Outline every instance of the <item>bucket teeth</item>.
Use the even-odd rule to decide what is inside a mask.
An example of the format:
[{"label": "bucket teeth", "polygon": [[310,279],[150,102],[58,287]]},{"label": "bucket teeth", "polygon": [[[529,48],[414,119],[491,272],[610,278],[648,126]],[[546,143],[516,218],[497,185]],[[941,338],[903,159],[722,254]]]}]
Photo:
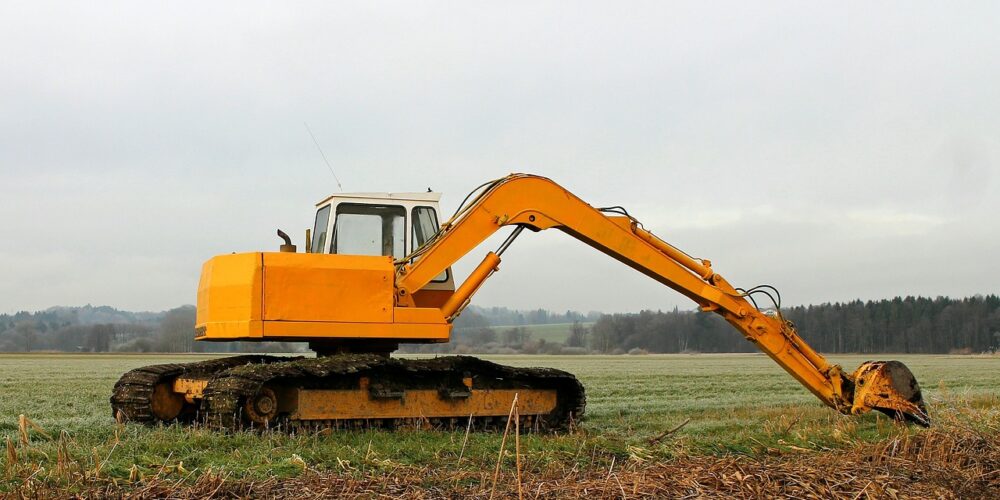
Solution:
[{"label": "bucket teeth", "polygon": [[857,415],[874,409],[899,420],[904,420],[926,427],[930,425],[930,419],[922,398],[922,394],[918,382],[910,370],[900,361],[870,361],[862,364],[851,377],[854,383],[853,404],[850,412]]}]

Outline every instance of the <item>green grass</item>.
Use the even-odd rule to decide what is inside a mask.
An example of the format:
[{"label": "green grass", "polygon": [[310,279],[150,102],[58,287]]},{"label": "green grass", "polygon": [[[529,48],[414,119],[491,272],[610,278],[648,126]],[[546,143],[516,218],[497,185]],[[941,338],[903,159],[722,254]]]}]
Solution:
[{"label": "green grass", "polygon": [[[193,361],[206,357],[193,355],[0,355],[0,439],[18,440],[18,414],[24,414],[52,436],[51,440],[33,432],[31,446],[16,446],[18,464],[0,455],[0,472],[8,471],[7,479],[0,479],[0,491],[17,483],[9,469],[59,482],[59,455],[68,452],[65,462],[82,474],[93,471],[100,456],[102,475],[124,479],[131,474],[153,475],[186,470],[194,477],[207,471],[231,473],[236,479],[297,475],[304,465],[319,470],[372,471],[408,466],[450,467],[472,471],[493,470],[501,437],[495,433],[473,434],[459,463],[464,433],[437,431],[345,431],[326,436],[292,436],[274,433],[224,433],[175,426],[145,427],[132,424],[119,428],[111,417],[108,399],[114,382],[124,371],[147,364]],[[897,426],[878,414],[846,418],[827,408],[764,355],[560,356],[483,356],[488,359],[515,366],[550,366],[575,373],[587,388],[587,414],[577,433],[569,435],[531,435],[522,437],[523,456],[530,467],[568,466],[595,467],[631,458],[666,459],[679,455],[758,454],[774,449],[824,449],[883,439],[898,432],[917,432]],[[1000,410],[1000,357],[972,356],[884,356],[906,362],[921,383],[934,418],[944,414],[972,425],[997,421]],[[648,439],[689,419],[689,424],[657,445]],[[833,360],[851,371],[867,357],[833,356]]]}]

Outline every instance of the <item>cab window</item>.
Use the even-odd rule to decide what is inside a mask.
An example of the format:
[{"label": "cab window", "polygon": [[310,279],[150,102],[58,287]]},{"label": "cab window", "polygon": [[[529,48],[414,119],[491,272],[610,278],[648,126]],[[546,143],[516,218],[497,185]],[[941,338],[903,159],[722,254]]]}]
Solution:
[{"label": "cab window", "polygon": [[[412,240],[414,250],[418,248],[435,235],[439,228],[438,222],[434,208],[429,207],[415,207],[412,211],[412,218],[413,216],[411,242]],[[445,282],[448,278],[448,270],[446,270],[432,280],[436,282]]]},{"label": "cab window", "polygon": [[325,251],[327,239],[327,230],[330,216],[331,206],[327,205],[322,208],[317,212],[315,224],[312,235],[312,240],[310,246],[311,251],[321,253]]},{"label": "cab window", "polygon": [[331,249],[331,253],[358,255],[382,255],[400,259],[405,256],[405,222],[406,212],[404,208],[399,206],[384,205],[349,204],[343,203],[337,206]]},{"label": "cab window", "polygon": [[437,233],[438,225],[436,215],[433,209],[429,207],[417,207],[413,209],[413,222],[412,226],[413,232],[412,238],[414,249],[418,248],[422,245],[429,239]]}]

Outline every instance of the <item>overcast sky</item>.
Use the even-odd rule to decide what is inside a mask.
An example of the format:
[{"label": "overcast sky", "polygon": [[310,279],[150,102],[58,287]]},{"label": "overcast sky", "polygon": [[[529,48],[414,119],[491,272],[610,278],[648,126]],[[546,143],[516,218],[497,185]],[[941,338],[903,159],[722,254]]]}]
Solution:
[{"label": "overcast sky", "polygon": [[[308,122],[347,191],[442,191],[443,209],[450,212],[474,185],[516,170],[547,175],[595,206],[623,205],[658,235],[697,256],[711,259],[717,271],[739,287],[768,282],[780,288],[788,305],[911,294],[962,296],[1000,291],[1000,2],[858,3],[824,7],[811,3],[543,2],[258,3],[254,2],[171,2],[160,8],[145,2],[3,2],[0,11],[0,313],[88,303],[132,310],[161,310],[194,301],[201,262],[218,253],[278,249],[274,230],[280,226],[298,240],[312,223],[314,202],[338,190],[302,123]],[[627,311],[693,306],[685,298],[560,233],[523,234],[474,303],[522,308]],[[492,241],[457,267],[462,276],[494,245]]]}]

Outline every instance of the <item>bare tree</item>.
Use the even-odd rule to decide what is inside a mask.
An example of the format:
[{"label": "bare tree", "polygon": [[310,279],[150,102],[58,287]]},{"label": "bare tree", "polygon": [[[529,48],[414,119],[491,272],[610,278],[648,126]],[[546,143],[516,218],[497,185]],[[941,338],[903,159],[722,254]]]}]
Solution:
[{"label": "bare tree", "polygon": [[574,321],[570,329],[570,334],[565,344],[569,347],[585,347],[586,344],[588,329],[582,325],[581,325],[579,321]]},{"label": "bare tree", "polygon": [[107,324],[99,324],[91,326],[86,339],[85,347],[92,352],[109,352],[112,338],[114,335],[114,329],[113,325]]},{"label": "bare tree", "polygon": [[37,335],[37,329],[34,321],[32,320],[19,321],[15,326],[15,332],[21,341],[23,347],[26,352],[31,352],[35,346]]},{"label": "bare tree", "polygon": [[160,322],[158,338],[158,350],[176,352],[190,352],[194,350],[194,339],[195,309],[190,307],[182,307],[168,311]]},{"label": "bare tree", "polygon": [[509,347],[518,347],[522,345],[530,338],[530,334],[526,328],[522,327],[516,327],[505,330],[503,333],[503,344]]}]

